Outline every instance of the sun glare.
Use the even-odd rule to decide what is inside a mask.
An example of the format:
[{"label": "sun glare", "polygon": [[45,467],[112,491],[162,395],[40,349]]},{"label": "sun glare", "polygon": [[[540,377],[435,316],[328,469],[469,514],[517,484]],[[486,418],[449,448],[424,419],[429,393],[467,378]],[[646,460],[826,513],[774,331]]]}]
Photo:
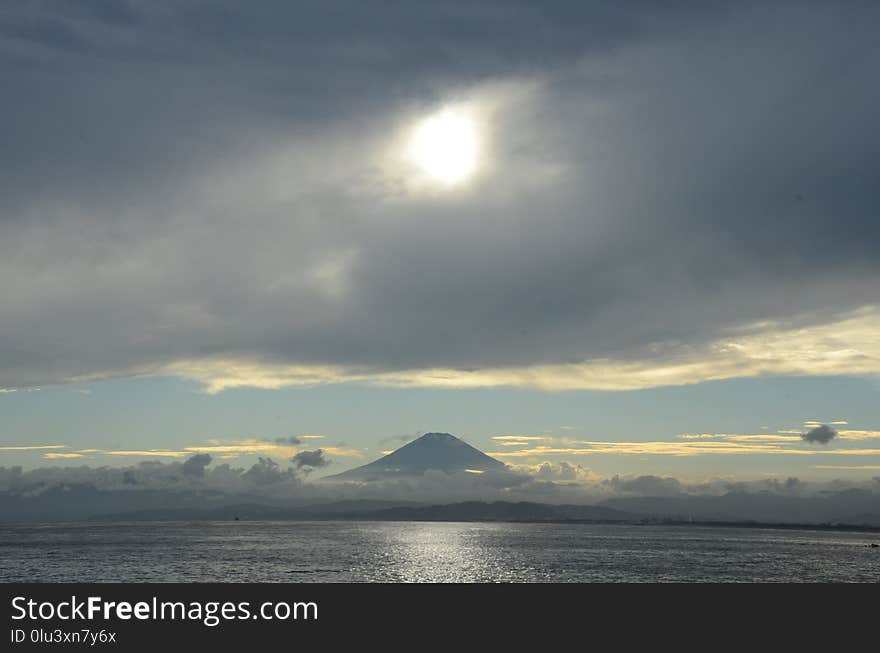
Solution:
[{"label": "sun glare", "polygon": [[455,184],[463,181],[473,174],[477,166],[478,143],[475,122],[467,115],[459,111],[447,109],[426,119],[417,126],[412,140],[411,149],[412,158],[423,171],[435,180],[445,184]]}]

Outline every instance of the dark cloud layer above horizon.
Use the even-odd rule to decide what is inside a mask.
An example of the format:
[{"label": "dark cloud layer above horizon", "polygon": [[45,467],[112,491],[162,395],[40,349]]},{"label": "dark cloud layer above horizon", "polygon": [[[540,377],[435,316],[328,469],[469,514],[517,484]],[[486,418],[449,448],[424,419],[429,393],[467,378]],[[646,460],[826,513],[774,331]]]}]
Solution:
[{"label": "dark cloud layer above horizon", "polygon": [[[751,330],[830,324],[878,301],[880,224],[877,200],[880,142],[874,125],[880,112],[878,7],[866,2],[839,8],[822,3],[722,4],[514,3],[341,3],[104,3],[11,2],[0,11],[0,73],[5,85],[0,117],[0,388],[173,369],[186,376],[194,361],[233,360],[304,366],[345,366],[365,375],[434,368],[479,369],[602,361],[695,360],[722,338]],[[404,170],[386,168],[381,153],[413,119],[456,100],[490,107],[490,168],[468,188],[448,194],[409,192]],[[842,364],[803,363],[829,373],[880,371],[873,355],[848,342],[855,354]]]}]

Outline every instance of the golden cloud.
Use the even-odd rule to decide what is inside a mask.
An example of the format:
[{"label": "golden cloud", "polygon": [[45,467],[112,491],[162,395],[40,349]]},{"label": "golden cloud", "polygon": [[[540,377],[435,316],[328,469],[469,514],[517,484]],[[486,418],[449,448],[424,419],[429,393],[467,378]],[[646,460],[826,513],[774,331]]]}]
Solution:
[{"label": "golden cloud", "polygon": [[[79,458],[88,454],[93,454],[120,457],[147,457],[180,458],[202,453],[215,455],[222,459],[232,459],[245,455],[261,455],[286,459],[296,454],[302,447],[280,444],[268,441],[255,439],[245,439],[226,441],[211,438],[206,444],[188,446],[178,449],[124,450],[82,449],[67,453],[45,453],[43,457],[48,459]],[[321,447],[324,452],[332,456],[362,458],[364,454],[358,449],[347,447]],[[34,445],[32,446],[20,446],[0,447],[0,451],[5,450],[16,451],[49,450],[64,449],[67,445]],[[325,436],[314,435],[306,437],[312,439],[319,439]]]},{"label": "golden cloud", "polygon": [[[728,434],[722,433],[714,434],[710,433],[702,434],[679,434],[677,438],[688,440],[720,440],[766,442],[796,442],[800,440],[798,436],[802,435],[802,430],[781,430],[774,434]],[[880,431],[874,430],[839,430],[835,440],[867,440],[880,439]]]},{"label": "golden cloud", "polygon": [[104,455],[119,456],[161,457],[167,457],[176,458],[188,455],[187,451],[159,450],[105,450],[99,452]]},{"label": "golden cloud", "polygon": [[321,447],[322,451],[331,456],[352,457],[363,458],[364,456],[363,452],[355,448],[339,447]]},{"label": "golden cloud", "polygon": [[838,433],[838,439],[861,440],[867,440],[880,439],[880,431],[874,430],[840,430]]},{"label": "golden cloud", "polygon": [[578,446],[555,447],[551,446],[540,446],[512,451],[504,451],[490,452],[489,455],[501,458],[571,455],[595,455],[600,454],[623,455],[648,455],[691,456],[715,454],[738,455],[750,454],[775,455],[848,455],[860,456],[880,455],[880,449],[825,449],[784,447],[773,443],[727,441],[691,441],[679,442],[671,441],[621,442],[579,441],[570,443]]},{"label": "golden cloud", "polygon": [[505,446],[521,446],[532,442],[553,441],[553,438],[549,436],[532,436],[510,435],[503,435],[501,436],[492,436],[491,440],[495,441],[498,445]]},{"label": "golden cloud", "polygon": [[[662,386],[695,384],[706,381],[765,375],[831,376],[880,374],[880,306],[866,306],[837,321],[799,328],[768,322],[743,328],[738,336],[721,338],[706,346],[625,361],[603,358],[568,364],[554,364],[467,370],[440,368],[387,371],[332,365],[283,365],[236,359],[183,360],[158,368],[136,372],[144,374],[169,374],[199,381],[211,394],[238,387],[276,388],[349,382],[360,382],[391,387],[444,387],[448,388],[507,387],[530,387],[548,390],[632,390]],[[660,345],[658,351],[668,350]]]},{"label": "golden cloud", "polygon": [[676,438],[688,440],[723,440],[747,442],[797,442],[799,438],[795,438],[788,435],[762,434],[680,434]]}]

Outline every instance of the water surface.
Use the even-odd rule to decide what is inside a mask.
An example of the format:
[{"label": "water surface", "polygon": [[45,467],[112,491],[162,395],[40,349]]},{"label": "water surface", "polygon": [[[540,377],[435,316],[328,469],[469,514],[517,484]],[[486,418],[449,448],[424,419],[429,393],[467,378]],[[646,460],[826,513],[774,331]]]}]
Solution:
[{"label": "water surface", "polygon": [[389,522],[142,522],[23,524],[0,524],[0,581],[125,582],[749,582],[880,582],[880,548],[871,548],[870,543],[880,543],[880,535],[874,533],[691,526]]}]

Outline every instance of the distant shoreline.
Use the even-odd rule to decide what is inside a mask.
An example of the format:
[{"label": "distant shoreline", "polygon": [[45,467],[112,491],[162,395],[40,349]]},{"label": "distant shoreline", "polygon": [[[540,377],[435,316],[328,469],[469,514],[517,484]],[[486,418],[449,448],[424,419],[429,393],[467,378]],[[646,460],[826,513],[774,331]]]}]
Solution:
[{"label": "distant shoreline", "polygon": [[728,521],[664,519],[626,520],[554,519],[449,519],[427,518],[400,519],[371,516],[333,515],[289,518],[251,518],[229,519],[205,518],[138,518],[133,516],[122,518],[104,518],[100,517],[84,520],[20,521],[5,521],[0,524],[22,526],[55,525],[93,523],[97,524],[130,523],[239,523],[243,524],[273,522],[305,523],[322,522],[426,523],[482,523],[584,525],[618,525],[652,527],[662,526],[685,527],[740,528],[763,530],[781,530],[880,533],[880,526],[848,524],[784,523],[745,521]]},{"label": "distant shoreline", "polygon": [[880,533],[880,514],[862,522],[860,515],[806,519],[801,514],[799,522],[754,518],[749,515],[705,515],[676,510],[625,510],[605,505],[553,504],[501,501],[468,501],[449,504],[397,504],[388,501],[357,500],[316,503],[294,507],[259,503],[239,503],[208,507],[158,507],[135,510],[102,510],[99,502],[92,504],[92,514],[79,514],[74,510],[50,512],[19,506],[18,514],[0,515],[0,523],[31,523],[216,522],[391,522],[576,524],[735,528]]}]

